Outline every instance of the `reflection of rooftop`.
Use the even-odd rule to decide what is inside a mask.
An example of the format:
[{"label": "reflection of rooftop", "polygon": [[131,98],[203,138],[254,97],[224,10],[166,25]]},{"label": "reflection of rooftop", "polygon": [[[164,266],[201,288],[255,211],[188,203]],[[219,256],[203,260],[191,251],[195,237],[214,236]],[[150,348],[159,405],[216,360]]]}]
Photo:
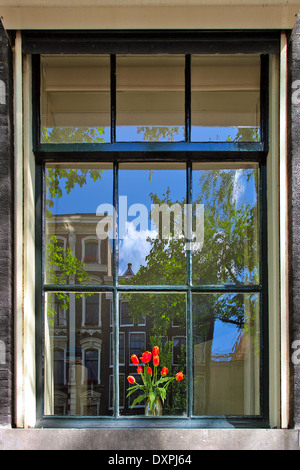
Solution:
[{"label": "reflection of rooftop", "polygon": [[134,276],[135,274],[132,269],[132,263],[128,263],[127,269],[126,270],[123,275],[124,276]]}]

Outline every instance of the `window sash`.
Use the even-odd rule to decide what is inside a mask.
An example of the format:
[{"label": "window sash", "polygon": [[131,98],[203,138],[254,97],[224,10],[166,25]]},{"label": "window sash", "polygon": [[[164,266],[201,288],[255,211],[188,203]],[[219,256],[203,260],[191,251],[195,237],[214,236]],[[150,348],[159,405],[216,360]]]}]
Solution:
[{"label": "window sash", "polygon": [[[200,419],[193,414],[194,399],[193,380],[193,362],[188,359],[193,357],[193,332],[192,297],[193,293],[260,293],[260,312],[267,311],[266,295],[267,277],[267,271],[265,257],[262,257],[262,253],[266,253],[266,233],[265,219],[262,215],[264,212],[266,192],[265,175],[265,165],[259,164],[260,181],[258,185],[259,189],[259,217],[260,229],[259,234],[260,256],[260,270],[259,283],[247,285],[194,285],[192,281],[192,250],[187,250],[187,284],[181,285],[118,285],[118,236],[113,241],[113,285],[67,285],[54,285],[46,284],[42,286],[43,293],[60,291],[67,292],[94,293],[111,292],[112,298],[112,326],[111,341],[112,341],[110,366],[116,371],[124,364],[120,362],[120,337],[121,319],[120,304],[122,293],[141,292],[175,292],[186,293],[186,320],[187,342],[187,416],[179,419],[194,418]],[[260,384],[261,414],[255,418],[264,418],[266,414],[267,366],[266,349],[264,346],[261,356]],[[192,186],[193,162],[188,162],[186,166],[187,184],[187,193],[186,198],[188,204],[192,201]],[[121,407],[119,403],[119,375],[114,373],[114,407],[114,418],[118,417]],[[114,162],[114,191],[113,200],[117,215],[118,211],[118,162]],[[267,344],[267,320],[266,315],[260,314],[261,344]],[[232,163],[232,166],[245,166],[248,162]],[[117,220],[113,221],[116,229]],[[239,417],[247,420],[248,416]],[[220,165],[216,163],[216,168]]]},{"label": "window sash", "polygon": [[33,96],[33,147],[36,157],[44,161],[55,155],[64,154],[64,158],[71,154],[73,157],[73,152],[85,152],[85,157],[97,160],[99,154],[109,162],[114,158],[110,153],[121,152],[133,152],[139,159],[138,153],[149,151],[168,152],[175,152],[181,159],[186,152],[204,152],[206,157],[215,158],[219,152],[228,152],[237,155],[241,151],[246,152],[253,156],[258,153],[264,153],[265,156],[268,150],[268,55],[261,54],[260,112],[260,142],[192,142],[191,137],[191,129],[192,125],[191,118],[191,54],[185,54],[185,141],[179,142],[117,142],[116,137],[117,112],[116,99],[117,89],[116,72],[116,54],[111,54],[110,59],[110,119],[111,139],[110,143],[41,143],[41,106],[40,91],[41,87],[40,68],[40,55],[33,56],[33,86],[32,90]]},{"label": "window sash", "polygon": [[[116,104],[115,100],[116,86],[115,77],[116,57],[112,53],[111,58],[111,132],[112,138],[110,144],[40,144],[40,136],[39,117],[40,109],[38,92],[39,88],[39,56],[33,56],[33,109],[34,131],[33,140],[37,166],[37,176],[44,180],[44,163],[48,161],[67,162],[82,161],[113,162],[114,173],[113,204],[118,214],[118,169],[120,161],[160,161],[179,161],[186,162],[187,174],[187,203],[192,202],[192,161],[204,162],[227,161],[255,161],[259,163],[261,171],[260,184],[260,214],[264,213],[266,208],[266,157],[268,149],[268,57],[262,54],[261,67],[261,129],[262,141],[253,143],[234,143],[230,142],[214,143],[201,143],[191,142],[190,103],[191,96],[190,79],[190,54],[186,55],[185,123],[186,133],[186,142],[176,143],[117,143],[115,137],[116,125]],[[186,285],[174,286],[167,285],[133,286],[118,285],[118,238],[113,240],[113,284],[109,286],[96,285],[84,286],[66,285],[62,286],[42,284],[42,261],[40,257],[40,267],[37,271],[38,286],[37,293],[42,298],[46,292],[54,292],[60,290],[66,292],[111,292],[113,300],[113,353],[115,360],[115,370],[118,371],[119,359],[119,298],[122,292],[163,292],[170,291],[187,292],[187,357],[192,357],[192,292],[261,292],[261,312],[264,305],[265,314],[261,316],[261,328],[263,349],[261,375],[261,419],[268,420],[268,386],[267,321],[267,273],[266,256],[261,255],[266,252],[266,220],[260,215],[260,238],[261,280],[259,285],[251,286],[193,286],[192,281],[192,260],[191,251],[188,252],[188,281]],[[193,418],[193,406],[192,361],[188,361],[187,368],[188,383],[187,418]],[[122,406],[119,402],[119,373],[114,373],[113,378],[113,418],[119,418],[119,410]],[[40,228],[43,224],[42,217],[42,205],[38,202],[36,223],[37,229],[37,252],[42,250],[44,228],[41,234]],[[44,189],[42,185],[38,184],[37,201],[41,201]],[[44,413],[40,408],[40,417]],[[40,388],[39,395],[44,392]],[[114,220],[115,226],[118,220]],[[37,362],[41,362],[40,356]]]}]

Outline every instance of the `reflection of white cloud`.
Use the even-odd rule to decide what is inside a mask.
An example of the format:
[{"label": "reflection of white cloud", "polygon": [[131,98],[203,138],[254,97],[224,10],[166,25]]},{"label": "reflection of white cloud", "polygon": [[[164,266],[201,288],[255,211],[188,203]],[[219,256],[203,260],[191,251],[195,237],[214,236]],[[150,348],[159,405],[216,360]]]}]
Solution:
[{"label": "reflection of white cloud", "polygon": [[246,188],[246,182],[242,180],[243,174],[243,170],[238,168],[235,172],[234,177],[234,181],[233,198],[233,202],[234,204],[238,204],[244,193]]},{"label": "reflection of white cloud", "polygon": [[158,236],[158,232],[154,230],[145,230],[137,231],[133,223],[128,221],[126,224],[126,236],[120,240],[119,251],[119,274],[122,275],[125,271],[127,267],[128,263],[132,263],[132,268],[135,274],[139,270],[140,266],[146,264],[145,258],[150,252],[151,245],[147,239],[149,238],[154,239]]}]

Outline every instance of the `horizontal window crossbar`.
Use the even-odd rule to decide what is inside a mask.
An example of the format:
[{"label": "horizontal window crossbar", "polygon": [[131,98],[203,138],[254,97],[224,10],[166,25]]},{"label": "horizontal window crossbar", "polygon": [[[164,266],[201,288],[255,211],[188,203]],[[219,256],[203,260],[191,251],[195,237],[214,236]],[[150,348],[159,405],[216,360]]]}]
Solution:
[{"label": "horizontal window crossbar", "polygon": [[208,54],[221,53],[266,53],[279,53],[280,37],[279,32],[253,31],[246,32],[238,31],[219,32],[213,31],[173,30],[115,31],[60,31],[46,30],[40,31],[23,31],[23,52],[27,54],[63,54],[138,54],[175,53],[187,54],[194,53]]},{"label": "horizontal window crossbar", "polygon": [[117,286],[109,285],[73,285],[75,284],[67,285],[55,285],[47,284],[43,286],[45,292],[105,292],[116,290],[122,292],[149,292],[153,291],[166,292],[172,291],[177,292],[184,292],[190,290],[194,292],[261,292],[262,288],[260,285],[253,285],[249,286],[245,285],[204,285],[191,286],[185,285],[121,285]]},{"label": "horizontal window crossbar", "polygon": [[226,152],[230,152],[230,158],[238,157],[240,153],[247,152],[247,156],[252,153],[255,154],[265,151],[264,143],[260,142],[180,142],[176,143],[168,142],[133,142],[127,143],[117,142],[119,143],[71,144],[66,143],[62,144],[40,144],[36,152],[37,156],[42,157],[48,154],[58,154],[61,152],[68,153],[83,153],[85,154],[97,152],[101,153],[122,152],[130,152],[134,153],[149,152],[164,153],[164,159],[166,153],[184,153],[189,152],[189,156],[193,153],[201,153],[206,157],[212,156],[215,153]]}]

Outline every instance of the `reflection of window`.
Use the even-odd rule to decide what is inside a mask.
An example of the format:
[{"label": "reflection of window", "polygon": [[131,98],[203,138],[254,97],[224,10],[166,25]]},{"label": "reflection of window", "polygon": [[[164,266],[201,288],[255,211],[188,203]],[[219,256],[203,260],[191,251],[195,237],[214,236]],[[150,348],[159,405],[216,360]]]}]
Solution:
[{"label": "reflection of window", "polygon": [[134,321],[132,316],[130,316],[129,311],[129,303],[127,302],[121,301],[120,304],[120,326],[130,326],[134,324]]},{"label": "reflection of window", "polygon": [[82,239],[82,260],[85,264],[96,263],[101,263],[100,248],[100,240],[96,238],[86,237]]},{"label": "reflection of window", "polygon": [[89,325],[93,326],[98,325],[100,325],[101,321],[101,295],[97,294],[93,294],[89,295],[85,295],[83,299],[83,324],[87,326]]},{"label": "reflection of window", "polygon": [[130,358],[132,354],[136,354],[139,357],[141,357],[143,352],[145,351],[146,345],[146,334],[142,332],[143,333],[134,332],[130,332],[129,335],[129,358]]},{"label": "reflection of window", "polygon": [[99,380],[98,373],[98,350],[92,349],[90,350],[86,350],[85,353],[85,366],[87,370],[87,379],[88,383],[98,383],[98,378]]},{"label": "reflection of window", "polygon": [[63,327],[67,325],[67,312],[68,312],[67,308],[63,308],[63,307],[59,299],[55,299],[54,307],[55,311],[54,318],[54,326],[57,327]]},{"label": "reflection of window", "polygon": [[64,250],[66,250],[67,245],[67,241],[66,238],[58,235],[56,235],[56,239],[57,239],[56,245]]}]

